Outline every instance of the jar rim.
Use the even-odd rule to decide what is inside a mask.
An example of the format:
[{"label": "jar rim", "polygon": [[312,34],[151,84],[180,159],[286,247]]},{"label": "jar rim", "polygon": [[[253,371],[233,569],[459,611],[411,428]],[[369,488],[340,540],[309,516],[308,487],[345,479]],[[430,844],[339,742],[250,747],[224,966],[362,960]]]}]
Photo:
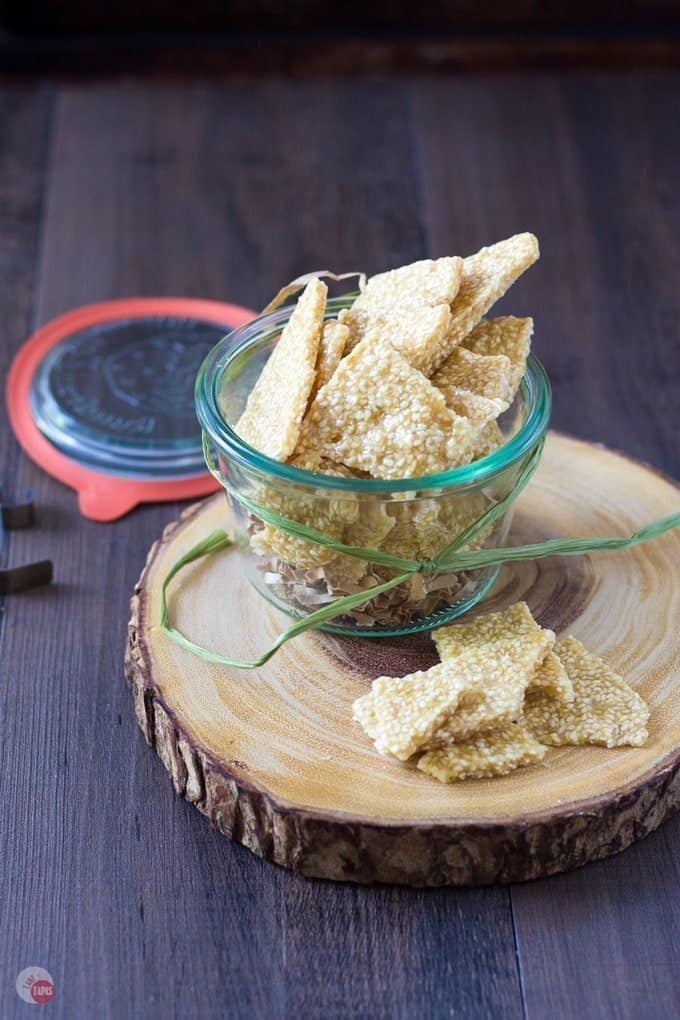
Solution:
[{"label": "jar rim", "polygon": [[[217,387],[228,367],[249,348],[261,344],[282,330],[295,307],[287,305],[275,311],[261,316],[225,335],[205,358],[196,377],[195,390],[195,407],[199,422],[211,441],[227,456],[242,466],[290,482],[310,487],[342,490],[357,493],[379,493],[409,492],[465,486],[486,482],[522,458],[544,434],[548,425],[552,405],[550,384],[544,368],[534,354],[529,355],[526,372],[520,384],[529,411],[521,427],[511,439],[487,456],[471,463],[442,472],[412,478],[388,480],[338,477],[309,471],[272,459],[249,445],[229,426],[219,409]],[[326,313],[335,313],[351,304],[355,294],[329,299]]]}]

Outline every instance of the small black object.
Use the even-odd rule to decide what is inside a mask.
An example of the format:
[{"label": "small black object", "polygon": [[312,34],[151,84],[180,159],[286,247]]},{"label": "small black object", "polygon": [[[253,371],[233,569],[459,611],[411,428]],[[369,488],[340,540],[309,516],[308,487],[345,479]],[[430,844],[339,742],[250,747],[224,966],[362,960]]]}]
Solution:
[{"label": "small black object", "polygon": [[[0,568],[0,596],[22,592],[51,583],[53,576],[53,564],[51,560],[43,560],[9,568]],[[9,503],[0,501],[0,532],[5,531],[26,529],[32,527],[35,521],[34,505],[31,490],[26,491],[24,502]]]},{"label": "small black object", "polygon": [[0,596],[19,593],[30,589],[49,584],[53,577],[53,565],[51,560],[43,560],[28,564],[11,568],[0,568]]},{"label": "small black object", "polygon": [[18,530],[32,527],[35,520],[34,505],[31,497],[31,493],[27,492],[26,497],[24,502],[16,503],[8,503],[0,501],[0,526],[5,530]]}]

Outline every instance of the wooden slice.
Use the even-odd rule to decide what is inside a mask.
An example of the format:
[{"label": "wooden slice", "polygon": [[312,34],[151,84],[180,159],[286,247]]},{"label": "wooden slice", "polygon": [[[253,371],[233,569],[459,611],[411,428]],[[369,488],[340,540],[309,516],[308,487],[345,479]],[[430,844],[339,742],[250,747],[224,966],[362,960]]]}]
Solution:
[{"label": "wooden slice", "polygon": [[[492,609],[525,598],[542,625],[573,634],[623,674],[652,708],[649,741],[644,747],[609,750],[598,747],[551,749],[544,762],[502,778],[443,785],[408,766],[380,756],[351,715],[351,704],[378,674],[400,675],[437,661],[429,636],[361,641],[311,632],[289,643],[261,670],[240,672],[209,664],[173,644],[158,628],[160,583],[178,557],[213,529],[229,526],[227,500],[220,494],[188,510],[153,547],[133,598],[126,666],[140,725],[170,774],[176,788],[224,833],[263,857],[307,875],[332,879],[437,886],[519,881],[562,871],[616,853],[656,828],[680,803],[680,534],[676,531],[632,551],[578,558],[557,558],[505,568],[484,608]],[[603,448],[553,434],[549,438],[539,472],[519,501],[512,530],[514,543],[562,536],[624,535],[679,508],[679,488],[650,468]],[[191,565],[173,585],[170,605],[173,623],[196,642],[233,656],[252,660],[290,621],[258,596],[241,576],[238,552],[227,551],[212,560]]]}]

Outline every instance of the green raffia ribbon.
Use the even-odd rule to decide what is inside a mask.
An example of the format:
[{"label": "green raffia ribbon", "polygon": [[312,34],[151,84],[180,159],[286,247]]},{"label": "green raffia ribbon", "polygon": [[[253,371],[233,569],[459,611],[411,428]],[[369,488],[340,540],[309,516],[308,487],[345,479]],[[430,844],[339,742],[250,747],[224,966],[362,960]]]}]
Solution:
[{"label": "green raffia ribbon", "polygon": [[237,660],[208,650],[190,640],[170,624],[167,603],[167,587],[181,569],[191,563],[232,546],[234,542],[224,530],[216,530],[194,546],[177,561],[165,576],[161,590],[161,630],[177,644],[208,662],[240,669],[252,669],[264,665],[286,642],[308,630],[317,628],[404,582],[415,573],[451,572],[478,569],[514,561],[533,560],[553,555],[579,555],[590,552],[624,550],[653,539],[680,525],[680,512],[652,523],[626,538],[555,539],[524,546],[458,551],[473,540],[476,535],[503,515],[529,482],[539,464],[543,441],[534,449],[520,473],[513,489],[461,533],[432,559],[420,561],[406,559],[378,550],[347,546],[314,529],[257,504],[223,477],[213,462],[207,439],[204,435],[204,451],[208,467],[222,485],[247,511],[284,532],[314,544],[326,546],[336,552],[394,569],[398,573],[386,582],[341,598],[297,621],[281,633],[275,641],[258,659],[251,661]]}]

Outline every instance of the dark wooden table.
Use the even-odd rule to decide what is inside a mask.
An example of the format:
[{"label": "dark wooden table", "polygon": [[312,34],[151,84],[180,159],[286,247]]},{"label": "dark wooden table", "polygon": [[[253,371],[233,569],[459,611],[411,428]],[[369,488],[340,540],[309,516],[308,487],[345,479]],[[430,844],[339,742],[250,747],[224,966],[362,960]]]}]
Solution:
[{"label": "dark wooden table", "polygon": [[[676,476],[680,475],[680,235],[677,124],[680,77],[661,73],[220,82],[119,80],[66,84],[5,82],[0,93],[0,375],[32,328],[74,305],[112,297],[153,294],[201,296],[261,306],[281,283],[312,267],[380,269],[428,255],[465,253],[519,230],[532,229],[541,238],[542,259],[502,307],[536,318],[535,348],[554,381],[556,427],[627,451]],[[32,486],[40,512],[40,529],[12,535],[1,556],[13,562],[46,554],[55,560],[56,582],[50,589],[6,599],[0,618],[2,1000],[2,1017],[25,1016],[13,986],[18,971],[31,964],[48,968],[58,995],[48,1009],[58,1017],[306,1017],[625,1018],[679,1015],[680,817],[621,856],[565,876],[512,888],[431,891],[343,886],[308,881],[263,863],[212,831],[196,811],[174,795],[162,766],[142,741],[121,672],[128,598],[150,544],[179,508],[147,506],[109,527],[79,518],[73,493],[45,476],[20,453],[3,416],[0,433],[0,482],[9,490]]]}]

